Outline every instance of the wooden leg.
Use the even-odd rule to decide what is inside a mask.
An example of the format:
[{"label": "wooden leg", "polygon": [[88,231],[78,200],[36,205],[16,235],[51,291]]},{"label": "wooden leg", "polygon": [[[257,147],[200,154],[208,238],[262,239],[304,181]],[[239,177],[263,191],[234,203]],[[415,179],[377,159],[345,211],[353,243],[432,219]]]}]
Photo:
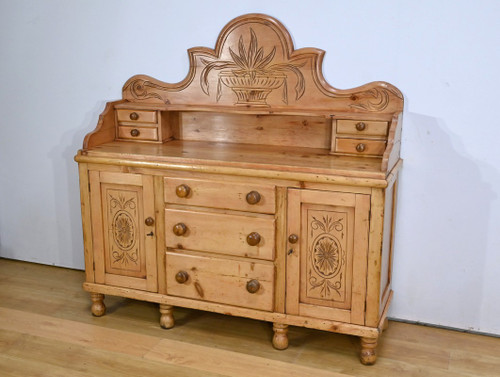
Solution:
[{"label": "wooden leg", "polygon": [[97,293],[90,293],[91,298],[92,302],[91,311],[94,316],[99,317],[104,315],[106,311],[106,307],[103,301],[105,296],[103,294]]},{"label": "wooden leg", "polygon": [[389,325],[389,321],[387,317],[386,317],[383,324],[382,328],[384,331],[388,329]]},{"label": "wooden leg", "polygon": [[160,324],[162,328],[169,329],[173,327],[175,323],[173,315],[173,306],[164,304],[159,304],[159,308],[161,315],[160,320]]},{"label": "wooden leg", "polygon": [[282,350],[288,348],[288,325],[278,323],[274,323],[273,328],[274,334],[272,343],[275,349]]},{"label": "wooden leg", "polygon": [[367,365],[373,365],[376,361],[377,357],[376,352],[377,342],[378,338],[373,338],[361,337],[361,348],[360,359],[362,364]]}]

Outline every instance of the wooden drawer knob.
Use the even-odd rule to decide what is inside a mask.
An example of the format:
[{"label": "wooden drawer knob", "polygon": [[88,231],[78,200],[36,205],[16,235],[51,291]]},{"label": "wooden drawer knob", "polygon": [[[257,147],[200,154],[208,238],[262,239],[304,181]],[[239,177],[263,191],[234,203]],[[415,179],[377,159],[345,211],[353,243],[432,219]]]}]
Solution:
[{"label": "wooden drawer knob", "polygon": [[366,148],[365,144],[361,143],[359,143],[356,147],[357,152],[364,152]]},{"label": "wooden drawer knob", "polygon": [[132,112],[132,114],[131,112],[129,116],[130,118],[130,119],[135,121],[138,120],[139,116],[136,112]]},{"label": "wooden drawer knob", "polygon": [[298,236],[295,234],[291,234],[288,239],[291,244],[293,244],[297,243],[298,239]]},{"label": "wooden drawer knob", "polygon": [[364,122],[360,122],[355,125],[357,126],[355,126],[358,131],[364,131],[366,127],[366,124]]},{"label": "wooden drawer knob", "polygon": [[154,219],[151,217],[149,217],[145,219],[145,223],[147,226],[151,226],[154,225]]},{"label": "wooden drawer knob", "polygon": [[254,279],[251,280],[246,283],[246,288],[249,293],[253,294],[257,292],[260,288],[260,284],[258,280]]},{"label": "wooden drawer knob", "polygon": [[261,196],[259,192],[255,191],[251,191],[246,195],[246,199],[247,203],[253,205],[259,203],[261,199]]},{"label": "wooden drawer knob", "polygon": [[255,246],[259,244],[261,240],[261,238],[260,234],[256,232],[253,232],[247,235],[247,243],[251,246]]},{"label": "wooden drawer knob", "polygon": [[187,226],[183,223],[178,223],[173,226],[173,232],[175,235],[180,236],[184,235],[187,231]]},{"label": "wooden drawer knob", "polygon": [[189,186],[185,184],[182,184],[176,187],[176,195],[181,198],[185,198],[188,197],[191,191],[190,187]]},{"label": "wooden drawer knob", "polygon": [[182,284],[186,282],[189,278],[189,274],[185,271],[180,270],[175,276],[175,280],[180,284]]},{"label": "wooden drawer knob", "polygon": [[140,131],[137,129],[132,129],[130,132],[131,136],[136,137],[140,135]]}]

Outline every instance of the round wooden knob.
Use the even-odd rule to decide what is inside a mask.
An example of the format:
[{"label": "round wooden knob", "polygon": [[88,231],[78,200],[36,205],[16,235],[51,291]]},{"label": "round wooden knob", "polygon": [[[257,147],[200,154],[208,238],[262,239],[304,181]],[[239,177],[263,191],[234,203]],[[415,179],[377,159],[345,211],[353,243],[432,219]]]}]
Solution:
[{"label": "round wooden knob", "polygon": [[130,132],[131,136],[136,137],[140,135],[140,131],[137,129],[132,129]]},{"label": "round wooden knob", "polygon": [[180,236],[184,235],[187,231],[187,226],[183,223],[178,223],[173,226],[173,232],[175,235]]},{"label": "round wooden knob", "polygon": [[154,225],[154,219],[151,217],[149,217],[145,219],[145,223],[147,226],[151,226]]},{"label": "round wooden knob", "polygon": [[131,120],[138,120],[139,116],[136,112],[131,112],[129,116]]},{"label": "round wooden knob", "polygon": [[186,282],[189,278],[189,274],[185,271],[180,270],[175,276],[175,280],[180,284],[182,284]]},{"label": "round wooden knob", "polygon": [[246,202],[252,205],[259,203],[261,199],[261,196],[259,192],[255,191],[250,191],[246,196]]},{"label": "round wooden knob", "polygon": [[288,239],[291,244],[293,244],[297,243],[298,239],[298,236],[295,234],[291,234]]},{"label": "round wooden knob", "polygon": [[367,125],[363,122],[360,122],[355,125],[357,126],[355,126],[358,131],[362,131],[365,130],[366,126]]},{"label": "round wooden knob", "polygon": [[247,243],[251,246],[255,246],[259,244],[261,240],[261,238],[260,234],[256,232],[253,232],[247,235]]},{"label": "round wooden knob", "polygon": [[249,293],[253,294],[257,292],[260,288],[260,284],[258,280],[254,279],[251,280],[246,283],[246,288]]},{"label": "round wooden knob", "polygon": [[359,152],[364,152],[366,147],[365,144],[361,143],[360,143],[356,146],[356,150]]},{"label": "round wooden knob", "polygon": [[181,198],[185,198],[188,196],[189,196],[191,190],[189,186],[185,184],[182,184],[176,187],[176,195]]}]

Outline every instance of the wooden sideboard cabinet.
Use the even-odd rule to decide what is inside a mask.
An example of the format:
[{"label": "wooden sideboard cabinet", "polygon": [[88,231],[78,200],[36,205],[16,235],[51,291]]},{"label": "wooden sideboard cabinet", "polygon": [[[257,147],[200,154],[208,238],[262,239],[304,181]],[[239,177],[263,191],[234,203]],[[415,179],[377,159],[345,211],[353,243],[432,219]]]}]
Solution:
[{"label": "wooden sideboard cabinet", "polygon": [[105,314],[104,294],[159,303],[161,327],[174,327],[174,306],[178,306],[273,322],[273,346],[280,350],[288,347],[287,329],[290,324],[361,337],[361,361],[366,364],[375,363],[377,340],[384,327],[391,298],[391,269],[398,172],[402,164],[399,157],[403,96],[397,88],[382,81],[347,90],[334,89],[322,76],[323,51],[313,48],[294,49],[290,35],[280,22],[266,15],[250,14],[236,18],[224,27],[213,49],[201,47],[189,49],[190,68],[186,79],[173,85],[140,74],[125,82],[122,100],[108,103],[94,131],[88,134],[75,158],[79,166],[86,273],[84,289],[91,293],[93,315]]}]

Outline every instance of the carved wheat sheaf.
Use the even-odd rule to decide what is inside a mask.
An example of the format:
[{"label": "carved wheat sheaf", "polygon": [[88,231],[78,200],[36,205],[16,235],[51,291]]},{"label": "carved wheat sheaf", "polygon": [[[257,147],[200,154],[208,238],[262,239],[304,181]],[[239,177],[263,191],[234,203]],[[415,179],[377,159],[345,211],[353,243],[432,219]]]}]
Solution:
[{"label": "carved wheat sheaf", "polygon": [[218,102],[222,94],[222,85],[231,89],[237,96],[236,105],[255,105],[268,106],[267,97],[274,90],[282,87],[282,101],[288,105],[288,73],[292,73],[296,76],[295,96],[296,100],[301,98],[305,90],[305,79],[300,69],[301,65],[296,65],[289,63],[281,63],[271,64],[276,53],[276,46],[274,46],[269,54],[265,55],[263,47],[259,48],[256,33],[250,27],[250,41],[247,49],[244,44],[243,36],[239,36],[238,53],[229,48],[230,54],[233,60],[218,60],[200,59],[205,66],[200,76],[200,84],[204,93],[209,95],[209,75],[212,70],[221,71],[218,75],[216,99]]}]

